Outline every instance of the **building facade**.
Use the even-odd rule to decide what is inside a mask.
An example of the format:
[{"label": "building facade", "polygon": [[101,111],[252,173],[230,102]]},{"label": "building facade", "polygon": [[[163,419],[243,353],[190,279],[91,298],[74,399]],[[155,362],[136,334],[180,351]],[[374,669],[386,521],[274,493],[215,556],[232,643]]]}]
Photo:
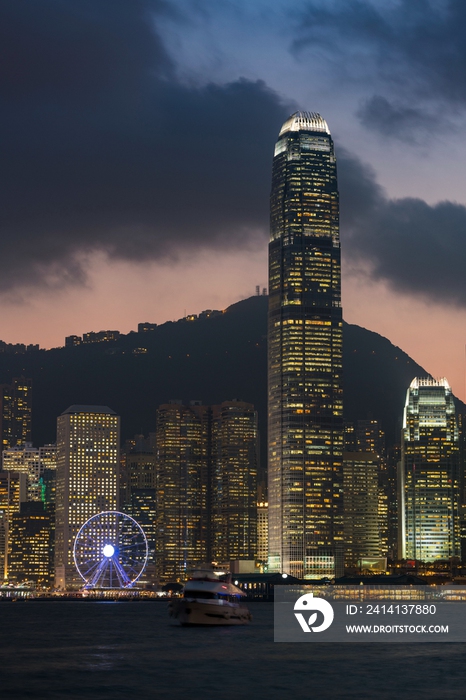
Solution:
[{"label": "building facade", "polygon": [[342,481],[343,428],[342,405],[342,330],[339,213],[336,162],[332,138],[325,120],[316,113],[297,112],[284,123],[275,147],[271,199],[271,236],[269,248],[268,407],[269,452],[268,459],[269,543],[269,571],[282,571],[300,578],[318,578],[342,573],[343,541]]},{"label": "building facade", "polygon": [[25,582],[33,582],[38,587],[49,588],[53,583],[53,515],[45,510],[43,503],[35,501],[22,503],[19,513],[14,513],[11,519],[9,531],[9,557],[8,578],[10,582],[19,584]]},{"label": "building facade", "polygon": [[345,567],[350,568],[361,568],[361,560],[386,556],[382,536],[380,505],[379,474],[380,462],[377,454],[370,452],[343,452],[344,517],[345,553]]},{"label": "building facade", "polygon": [[24,444],[32,441],[32,380],[22,377],[18,378],[14,378],[11,385],[0,385],[0,449],[2,450]]},{"label": "building facade", "polygon": [[178,581],[184,578],[188,569],[208,559],[209,529],[208,502],[208,490],[210,466],[209,441],[211,420],[209,408],[193,400],[187,407],[180,400],[159,406],[157,413],[156,450],[159,488],[157,509],[158,525],[156,561],[158,578],[162,581]]},{"label": "building facade", "polygon": [[7,581],[9,576],[9,555],[10,551],[9,530],[13,515],[19,512],[21,504],[27,500],[27,479],[25,473],[9,472],[0,472],[0,518],[1,522],[0,543],[0,562],[1,566],[0,577]]},{"label": "building facade", "polygon": [[56,476],[55,565],[55,586],[60,588],[79,587],[82,583],[73,563],[73,547],[76,536],[82,525],[92,516],[102,511],[118,509],[120,424],[120,420],[114,411],[105,406],[72,405],[57,419],[57,448],[58,452]]},{"label": "building facade", "polygon": [[240,559],[255,560],[257,531],[257,415],[252,404],[238,401],[228,401],[216,406],[205,406],[194,400],[186,407],[180,400],[159,406],[157,413],[156,449],[157,469],[157,515],[156,560],[158,576],[161,582],[183,580],[188,570],[204,562],[227,562]]},{"label": "building facade", "polygon": [[11,472],[22,473],[26,475],[27,492],[25,501],[41,501],[41,486],[40,482],[41,474],[41,469],[39,449],[33,447],[31,443],[25,443],[25,444],[4,450],[2,454],[2,467],[4,472]]},{"label": "building facade", "polygon": [[415,378],[408,389],[403,420],[401,461],[399,477],[400,495],[399,557],[429,562],[459,557],[461,553],[460,542],[460,447],[458,426],[453,394],[446,379]]},{"label": "building facade", "polygon": [[212,408],[212,467],[210,508],[211,512],[210,523],[212,547],[211,557],[214,561],[227,562],[234,560],[255,560],[257,552],[257,446],[258,439],[257,414],[252,404],[238,401],[228,401]]},{"label": "building facade", "polygon": [[152,584],[156,579],[155,557],[157,534],[157,505],[158,501],[157,480],[157,466],[155,452],[155,437],[153,433],[147,440],[142,435],[138,435],[132,440],[127,440],[121,454],[120,489],[120,502],[122,511],[132,516],[144,530],[148,544],[148,560],[142,582]]}]

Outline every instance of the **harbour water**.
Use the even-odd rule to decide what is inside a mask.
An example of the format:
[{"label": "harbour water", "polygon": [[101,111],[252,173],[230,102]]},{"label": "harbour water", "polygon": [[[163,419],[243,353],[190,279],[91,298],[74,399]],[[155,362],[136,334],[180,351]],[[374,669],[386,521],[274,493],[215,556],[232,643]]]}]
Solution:
[{"label": "harbour water", "polygon": [[0,700],[166,700],[197,698],[201,700],[312,700],[334,700],[406,698],[417,700],[466,698],[466,644],[441,643],[407,644],[281,644],[273,642],[273,606],[269,603],[251,603],[253,622],[248,627],[182,628],[171,625],[164,602],[26,602],[0,604]]}]

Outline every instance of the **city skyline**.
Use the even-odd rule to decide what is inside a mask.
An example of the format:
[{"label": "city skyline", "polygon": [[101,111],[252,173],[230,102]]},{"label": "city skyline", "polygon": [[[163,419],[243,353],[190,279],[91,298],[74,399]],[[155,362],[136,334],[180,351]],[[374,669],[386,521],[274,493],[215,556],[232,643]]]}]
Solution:
[{"label": "city skyline", "polygon": [[196,692],[209,697],[308,697],[310,688],[322,698],[464,697],[464,681],[459,654],[465,641],[466,563],[466,88],[466,6],[459,0],[110,0],[25,0],[0,3],[2,134],[0,245],[0,600],[3,604],[2,691],[6,698],[186,697]]},{"label": "city skyline", "polygon": [[[363,2],[350,7],[339,1],[326,10],[313,2],[296,1],[292,10],[281,0],[268,4],[238,2],[227,7],[177,0],[162,4],[146,1],[137,6],[115,5],[108,33],[106,11],[95,5],[89,13],[68,4],[17,17],[15,7],[7,10],[3,25],[15,27],[5,48],[12,73],[5,75],[9,144],[5,161],[8,178],[2,256],[5,263],[0,308],[3,341],[57,346],[66,335],[112,327],[126,333],[142,321],[159,323],[207,308],[223,308],[266,284],[267,205],[270,146],[281,123],[295,106],[325,113],[335,135],[342,205],[344,319],[383,334],[436,376],[447,376],[455,394],[464,399],[464,285],[462,278],[464,216],[463,167],[464,76],[461,70],[463,18],[453,2],[441,8]],[[183,143],[183,171],[177,169],[171,155]],[[183,190],[183,207],[174,209],[172,195]],[[79,60],[82,45],[89,46],[89,65]],[[440,47],[448,34],[450,51],[448,60]],[[422,38],[427,31],[431,39],[427,56]],[[35,52],[46,43],[51,49],[46,55]]]}]

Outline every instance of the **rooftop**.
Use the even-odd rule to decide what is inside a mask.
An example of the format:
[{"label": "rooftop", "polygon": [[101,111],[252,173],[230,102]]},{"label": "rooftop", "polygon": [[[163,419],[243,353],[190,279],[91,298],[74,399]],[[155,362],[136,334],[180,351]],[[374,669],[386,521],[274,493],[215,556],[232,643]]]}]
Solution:
[{"label": "rooftop", "polygon": [[80,413],[108,414],[112,415],[116,415],[116,412],[111,409],[107,406],[93,405],[70,405],[61,415],[73,414]]},{"label": "rooftop", "polygon": [[330,135],[330,131],[326,121],[322,118],[320,114],[313,112],[296,112],[290,116],[290,117],[283,125],[280,131],[279,136],[283,135],[286,131],[311,131],[322,132]]},{"label": "rooftop", "polygon": [[451,388],[446,378],[434,379],[430,377],[425,377],[421,378],[415,377],[410,384],[410,388],[418,389],[423,386],[432,387],[443,387],[447,389]]}]

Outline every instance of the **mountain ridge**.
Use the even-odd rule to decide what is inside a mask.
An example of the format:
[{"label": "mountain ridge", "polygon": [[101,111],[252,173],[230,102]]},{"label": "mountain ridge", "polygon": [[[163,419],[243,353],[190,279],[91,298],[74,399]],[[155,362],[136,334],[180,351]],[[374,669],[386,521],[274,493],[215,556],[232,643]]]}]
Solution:
[{"label": "mountain ridge", "polygon": [[[253,403],[258,411],[263,457],[266,443],[267,361],[267,313],[268,297],[256,296],[235,303],[222,312],[194,320],[169,321],[148,332],[132,332],[120,336],[118,340],[16,354],[0,353],[0,383],[6,383],[16,376],[27,376],[33,379],[33,440],[36,445],[55,440],[56,417],[72,404],[108,405],[122,417],[122,439],[155,430],[155,413],[157,406],[173,398],[202,400],[206,404],[215,404],[236,398]],[[406,391],[414,376],[429,376],[427,372],[403,351],[381,335],[358,326],[344,322],[344,401],[345,421],[376,417],[381,421],[390,443],[398,440]]]}]

